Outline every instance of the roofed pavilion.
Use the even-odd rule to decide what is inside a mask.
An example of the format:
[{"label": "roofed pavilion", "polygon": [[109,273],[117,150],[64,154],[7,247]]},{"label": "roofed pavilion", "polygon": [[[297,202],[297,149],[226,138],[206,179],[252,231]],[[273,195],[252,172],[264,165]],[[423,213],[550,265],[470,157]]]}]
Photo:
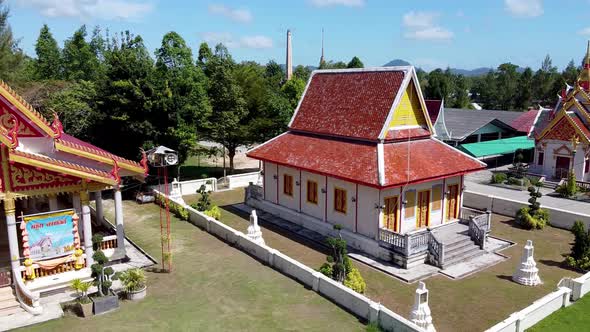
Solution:
[{"label": "roofed pavilion", "polygon": [[[122,158],[65,133],[57,115],[50,122],[7,85],[0,81],[0,201],[2,205],[0,218],[7,221],[0,226],[0,287],[7,287],[14,284],[17,297],[24,309],[37,315],[41,310],[38,302],[39,296],[33,290],[40,285],[49,286],[57,274],[77,270],[76,278],[89,277],[93,253],[92,239],[93,227],[91,220],[90,195],[93,194],[96,201],[96,219],[100,225],[103,219],[102,202],[102,190],[113,190],[116,216],[116,237],[108,239],[113,259],[125,259],[124,228],[121,189],[121,178],[129,176],[142,180],[147,173],[147,159],[137,162]],[[73,224],[74,242],[70,249],[75,250],[75,255],[57,254],[46,260],[34,255],[33,245],[38,245],[41,251],[52,244],[49,238],[33,243],[26,231],[24,215],[48,215],[47,212],[70,211]],[[60,221],[50,225],[60,225]]]}]

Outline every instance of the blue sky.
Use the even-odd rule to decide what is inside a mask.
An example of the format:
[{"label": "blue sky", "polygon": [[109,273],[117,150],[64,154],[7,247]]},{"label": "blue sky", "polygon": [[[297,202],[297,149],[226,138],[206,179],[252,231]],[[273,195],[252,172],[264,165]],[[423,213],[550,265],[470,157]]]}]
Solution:
[{"label": "blue sky", "polygon": [[202,40],[214,44],[220,41],[225,42],[236,60],[253,60],[264,63],[271,59],[284,64],[286,31],[289,27],[293,33],[293,56],[295,64],[317,65],[320,56],[321,28],[325,28],[325,50],[327,59],[349,61],[352,56],[359,56],[366,66],[379,66],[393,59],[400,58],[427,69],[449,66],[468,69],[485,66],[494,66],[506,62],[537,68],[546,54],[550,54],[556,66],[563,68],[571,58],[579,62],[585,52],[587,39],[590,39],[590,0],[563,0],[559,1],[527,0],[318,0],[255,0],[249,1],[215,0],[7,0],[11,10],[11,25],[16,36],[21,38],[21,45],[29,55],[34,55],[34,44],[42,24],[47,23],[61,45],[82,23],[90,27],[98,25],[113,32],[128,30],[143,37],[151,52],[159,46],[163,34],[172,30],[180,33],[195,51]]}]

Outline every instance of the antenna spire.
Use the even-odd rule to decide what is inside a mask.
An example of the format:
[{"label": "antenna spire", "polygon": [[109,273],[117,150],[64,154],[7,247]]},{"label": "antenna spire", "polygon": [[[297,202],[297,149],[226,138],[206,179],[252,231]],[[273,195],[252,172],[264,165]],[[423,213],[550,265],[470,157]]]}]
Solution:
[{"label": "antenna spire", "polygon": [[325,63],[324,52],[324,28],[322,28],[322,41],[321,52],[320,65],[320,69],[322,69]]}]

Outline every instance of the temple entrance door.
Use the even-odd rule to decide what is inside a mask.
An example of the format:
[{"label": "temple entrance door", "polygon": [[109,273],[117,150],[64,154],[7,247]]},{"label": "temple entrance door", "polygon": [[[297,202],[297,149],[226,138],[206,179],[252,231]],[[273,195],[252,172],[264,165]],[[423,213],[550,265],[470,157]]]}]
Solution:
[{"label": "temple entrance door", "polygon": [[459,193],[459,187],[458,183],[453,185],[449,185],[448,188],[447,209],[446,210],[446,220],[452,220],[457,218],[458,211]]},{"label": "temple entrance door", "polygon": [[555,173],[555,177],[559,179],[565,178],[567,175],[569,171],[570,165],[570,158],[568,157],[557,156],[556,160]]},{"label": "temple entrance door", "polygon": [[430,204],[430,190],[426,190],[418,193],[418,209],[417,224],[417,228],[421,228],[429,226]]},{"label": "temple entrance door", "polygon": [[396,196],[394,197],[386,197],[384,200],[385,204],[384,215],[385,220],[384,221],[384,226],[389,230],[395,232],[399,232],[398,222],[398,217],[397,219],[399,209],[398,202],[398,197]]}]

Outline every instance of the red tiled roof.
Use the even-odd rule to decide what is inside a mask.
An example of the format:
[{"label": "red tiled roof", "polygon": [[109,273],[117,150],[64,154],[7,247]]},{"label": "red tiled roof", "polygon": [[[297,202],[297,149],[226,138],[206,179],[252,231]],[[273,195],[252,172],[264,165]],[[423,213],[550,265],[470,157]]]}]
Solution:
[{"label": "red tiled roof", "polygon": [[[386,186],[397,186],[410,183],[430,181],[441,178],[462,174],[486,168],[484,164],[435,139],[422,139],[408,142],[401,142],[390,144],[385,144],[384,149],[385,175]],[[408,153],[410,157],[408,161]]]},{"label": "red tiled roof", "polygon": [[425,100],[426,107],[432,124],[433,126],[436,121],[439,115],[440,110],[441,108],[442,100]]},{"label": "red tiled roof", "polygon": [[290,127],[295,130],[321,134],[376,140],[385,124],[388,115],[406,74],[404,71],[364,71],[362,72],[317,72],[313,75]]},{"label": "red tiled roof", "polygon": [[[326,138],[288,132],[248,152],[249,157],[309,171],[375,187],[385,187],[404,185],[408,180],[408,165],[410,170],[409,179],[410,183],[433,180],[439,178],[466,173],[484,168],[483,164],[465,155],[451,147],[432,139],[424,139],[407,142],[389,143],[384,145],[385,175],[385,184],[380,186],[378,179],[377,145],[373,143],[368,143]],[[410,150],[410,161],[409,166],[407,156]]]},{"label": "red tiled roof", "polygon": [[393,130],[389,130],[386,135],[386,140],[401,140],[411,138],[427,137],[430,136],[430,132],[426,129],[421,127],[419,128],[399,129]]},{"label": "red tiled roof", "polygon": [[298,168],[355,182],[359,182],[374,186],[378,186],[377,155],[376,144],[371,143],[347,141],[293,133],[288,132],[246,153],[249,157]]},{"label": "red tiled roof", "polygon": [[527,133],[530,131],[539,112],[539,110],[528,110],[530,111],[525,112],[517,118],[510,123],[509,125],[517,130],[517,131]]}]

